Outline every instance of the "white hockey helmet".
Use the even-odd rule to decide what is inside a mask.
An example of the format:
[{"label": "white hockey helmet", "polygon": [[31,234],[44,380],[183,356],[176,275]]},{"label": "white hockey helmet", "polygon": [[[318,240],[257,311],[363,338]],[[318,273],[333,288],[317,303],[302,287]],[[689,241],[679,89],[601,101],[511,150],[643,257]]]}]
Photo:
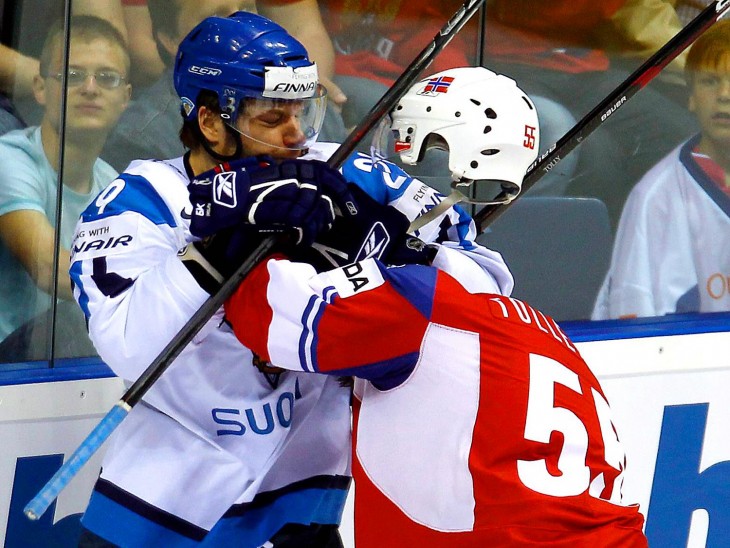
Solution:
[{"label": "white hockey helmet", "polygon": [[[399,155],[402,162],[411,165],[418,163],[430,147],[449,151],[448,165],[453,181],[474,180],[497,181],[515,197],[519,192],[526,171],[537,158],[539,143],[539,125],[535,105],[513,80],[482,67],[463,67],[443,71],[428,77],[413,86],[390,113],[390,119],[384,123],[374,143],[375,153],[387,158],[386,147]],[[390,143],[385,135],[388,123],[391,135]]]}]

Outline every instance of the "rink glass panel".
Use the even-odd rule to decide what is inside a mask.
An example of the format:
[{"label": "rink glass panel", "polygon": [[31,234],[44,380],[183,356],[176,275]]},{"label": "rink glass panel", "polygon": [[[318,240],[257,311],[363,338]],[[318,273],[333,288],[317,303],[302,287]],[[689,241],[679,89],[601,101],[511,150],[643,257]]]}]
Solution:
[{"label": "rink glass panel", "polygon": [[[597,294],[608,268],[616,229],[627,194],[651,166],[697,131],[696,123],[686,107],[687,93],[680,71],[667,69],[640,93],[607,119],[590,137],[520,199],[479,238],[480,242],[503,253],[516,278],[515,294],[565,322],[589,320]],[[608,45],[606,19],[610,6],[590,17],[581,16],[581,25],[563,25],[542,13],[542,2],[489,2],[489,11],[477,13],[447,50],[459,47],[470,61],[514,78],[535,102],[541,115],[541,152],[547,149],[641,64],[642,56],[625,50],[615,39]],[[83,319],[74,302],[61,299],[56,287],[17,346],[8,343],[3,370],[53,367],[67,358],[93,358]],[[37,58],[52,20],[65,15],[69,5],[55,0],[26,0],[2,3],[2,43]],[[462,2],[440,2],[443,15],[421,14],[419,20],[402,16],[401,1],[387,2],[385,16],[367,12],[367,2],[345,2],[352,10],[349,20],[361,29],[371,28],[372,17],[406,20],[409,28],[422,28],[426,22],[438,30]],[[38,125],[44,112],[31,95],[8,94],[27,125]],[[436,170],[412,169],[413,173],[444,192],[448,191],[449,176],[444,155],[436,157]],[[535,52],[520,50],[520,42],[508,40],[521,33],[540,34],[546,62]],[[57,124],[64,142],[69,143],[69,111],[58,110]],[[369,36],[370,45],[383,54],[398,49],[396,43],[390,48],[377,36]],[[55,200],[52,207],[60,213],[53,225],[57,231],[64,222],[64,207]],[[55,160],[57,166],[69,161],[68,143]],[[320,2],[326,22],[331,23],[330,2]],[[413,57],[428,41],[407,44]],[[612,49],[607,53],[595,52],[604,44]],[[565,17],[579,17],[579,7]]]}]

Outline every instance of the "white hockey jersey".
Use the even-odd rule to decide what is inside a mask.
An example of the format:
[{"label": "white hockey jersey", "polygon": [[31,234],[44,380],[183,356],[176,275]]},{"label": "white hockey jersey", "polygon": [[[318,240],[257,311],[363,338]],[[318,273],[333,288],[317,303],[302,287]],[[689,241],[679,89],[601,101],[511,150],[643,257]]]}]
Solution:
[{"label": "white hockey jersey", "polygon": [[[103,464],[103,469],[82,522],[87,529],[120,546],[260,546],[285,523],[339,523],[350,479],[350,392],[331,377],[291,372],[273,374],[255,367],[253,354],[241,345],[223,321],[221,309],[203,328],[113,434]],[[103,360],[123,379],[135,380],[208,297],[176,256],[193,238],[189,231],[187,186],[192,176],[183,157],[170,161],[136,161],[101,193],[82,215],[73,244],[71,273],[75,296],[87,316],[90,336]],[[453,240],[439,253],[441,261],[457,261],[476,278],[487,277],[506,295],[511,291],[512,279],[499,254],[471,244],[475,231],[473,222],[459,209],[448,211],[449,223],[442,217],[423,229],[421,238],[445,235]],[[438,201],[437,195],[390,164],[374,165],[359,155],[346,163],[342,171],[384,203],[395,203],[412,218]],[[335,148],[319,145],[308,156],[324,160]]]},{"label": "white hockey jersey", "polygon": [[610,269],[599,293],[592,316],[594,320],[627,317],[643,317],[688,312],[713,312],[730,310],[730,198],[704,172],[692,157],[692,151],[699,139],[695,137],[673,151],[649,171],[630,193],[623,211],[617,232]]}]

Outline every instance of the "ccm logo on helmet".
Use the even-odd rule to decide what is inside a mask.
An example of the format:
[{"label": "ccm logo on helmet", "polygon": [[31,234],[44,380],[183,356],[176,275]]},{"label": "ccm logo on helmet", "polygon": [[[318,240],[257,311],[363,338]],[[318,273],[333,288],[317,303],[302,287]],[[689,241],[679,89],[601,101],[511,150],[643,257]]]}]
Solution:
[{"label": "ccm logo on helmet", "polygon": [[189,67],[188,71],[195,74],[216,76],[220,75],[222,71],[218,69],[207,67],[201,67],[194,65]]}]

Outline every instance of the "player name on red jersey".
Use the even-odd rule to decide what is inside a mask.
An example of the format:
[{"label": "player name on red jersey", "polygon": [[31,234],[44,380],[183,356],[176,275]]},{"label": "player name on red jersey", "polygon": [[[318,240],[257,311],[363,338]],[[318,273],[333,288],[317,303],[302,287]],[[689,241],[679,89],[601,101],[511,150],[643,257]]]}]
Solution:
[{"label": "player name on red jersey", "polygon": [[499,296],[490,297],[490,302],[496,304],[492,308],[495,313],[495,317],[522,323],[549,335],[573,352],[577,354],[578,351],[559,326],[553,319],[540,311],[517,299]]}]

